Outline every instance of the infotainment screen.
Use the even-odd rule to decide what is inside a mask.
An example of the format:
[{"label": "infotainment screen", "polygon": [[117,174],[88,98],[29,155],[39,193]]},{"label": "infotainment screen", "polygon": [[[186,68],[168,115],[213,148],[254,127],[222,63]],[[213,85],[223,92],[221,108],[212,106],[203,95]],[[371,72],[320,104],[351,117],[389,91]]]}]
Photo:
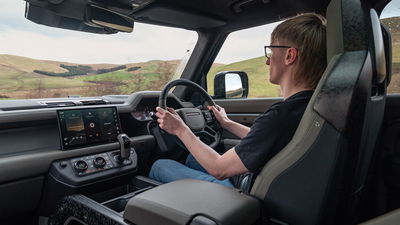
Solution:
[{"label": "infotainment screen", "polygon": [[116,141],[119,133],[120,135],[121,129],[119,119],[116,107],[101,107],[103,108],[83,109],[61,110],[57,111],[61,136],[62,148],[67,149],[92,145],[100,143],[104,143]]}]

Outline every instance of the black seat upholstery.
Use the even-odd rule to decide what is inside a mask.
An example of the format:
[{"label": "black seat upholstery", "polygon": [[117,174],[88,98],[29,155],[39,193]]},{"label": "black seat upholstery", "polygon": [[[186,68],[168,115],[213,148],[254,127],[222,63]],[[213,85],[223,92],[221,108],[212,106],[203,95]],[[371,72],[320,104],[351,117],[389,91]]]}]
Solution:
[{"label": "black seat upholstery", "polygon": [[379,26],[378,30],[372,28],[368,19],[372,19],[373,25],[378,18],[361,6],[360,2],[356,0],[333,0],[328,7],[327,14],[328,25],[327,34],[328,66],[309,104],[297,130],[291,142],[278,154],[266,164],[256,180],[252,189],[251,194],[263,200],[266,207],[266,219],[289,224],[353,224],[354,214],[373,153],[374,147],[382,122],[385,100],[387,74],[385,54],[374,48],[383,41]]}]

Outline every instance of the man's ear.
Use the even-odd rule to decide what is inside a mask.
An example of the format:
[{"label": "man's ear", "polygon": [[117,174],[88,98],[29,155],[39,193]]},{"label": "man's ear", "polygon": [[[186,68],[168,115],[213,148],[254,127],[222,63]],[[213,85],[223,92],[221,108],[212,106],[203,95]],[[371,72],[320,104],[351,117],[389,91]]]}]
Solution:
[{"label": "man's ear", "polygon": [[286,65],[290,65],[294,64],[298,57],[298,50],[294,48],[288,48],[286,52],[286,56],[285,61]]}]

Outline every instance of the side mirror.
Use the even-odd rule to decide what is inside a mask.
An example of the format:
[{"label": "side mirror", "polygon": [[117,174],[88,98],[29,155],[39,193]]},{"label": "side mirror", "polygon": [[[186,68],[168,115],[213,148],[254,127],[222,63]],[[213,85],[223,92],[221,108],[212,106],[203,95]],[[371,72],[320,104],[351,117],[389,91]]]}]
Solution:
[{"label": "side mirror", "polygon": [[214,98],[219,99],[246,98],[248,95],[248,77],[246,73],[241,71],[223,71],[225,72],[220,72],[215,76],[214,81],[214,94],[215,92]]}]

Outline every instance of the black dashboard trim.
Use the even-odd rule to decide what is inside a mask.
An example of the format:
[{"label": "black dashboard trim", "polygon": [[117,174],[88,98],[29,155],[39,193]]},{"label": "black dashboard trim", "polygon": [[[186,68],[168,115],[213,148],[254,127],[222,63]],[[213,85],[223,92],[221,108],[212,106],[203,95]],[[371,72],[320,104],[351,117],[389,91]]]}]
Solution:
[{"label": "black dashboard trim", "polygon": [[[67,158],[76,157],[84,155],[103,152],[113,150],[119,148],[119,144],[117,142],[113,143],[96,146],[87,147],[69,151],[53,150],[49,150],[32,152],[15,155],[6,156],[0,158],[0,184],[11,181],[25,178],[30,177],[36,176],[47,173],[49,169],[52,162],[56,160]],[[132,137],[130,138],[134,148],[144,142],[155,142],[153,135],[141,135],[143,136]]]},{"label": "black dashboard trim", "polygon": [[[4,123],[23,122],[27,121],[44,120],[56,119],[57,115],[56,111],[62,109],[80,109],[97,108],[105,105],[88,105],[86,106],[71,106],[67,107],[47,108],[41,108],[21,110],[0,111],[0,124]],[[110,104],[106,106],[112,107],[113,106],[117,108],[119,114],[131,112],[137,108],[142,99],[149,98],[158,98],[161,92],[159,91],[143,91],[139,92],[136,92],[128,96],[123,96],[127,100],[122,104]],[[183,104],[173,93],[169,93],[168,97],[175,101],[180,105],[183,106]],[[3,104],[6,104],[8,100],[4,100]],[[30,99],[25,101],[31,101]],[[106,96],[103,98],[107,99]]]}]

